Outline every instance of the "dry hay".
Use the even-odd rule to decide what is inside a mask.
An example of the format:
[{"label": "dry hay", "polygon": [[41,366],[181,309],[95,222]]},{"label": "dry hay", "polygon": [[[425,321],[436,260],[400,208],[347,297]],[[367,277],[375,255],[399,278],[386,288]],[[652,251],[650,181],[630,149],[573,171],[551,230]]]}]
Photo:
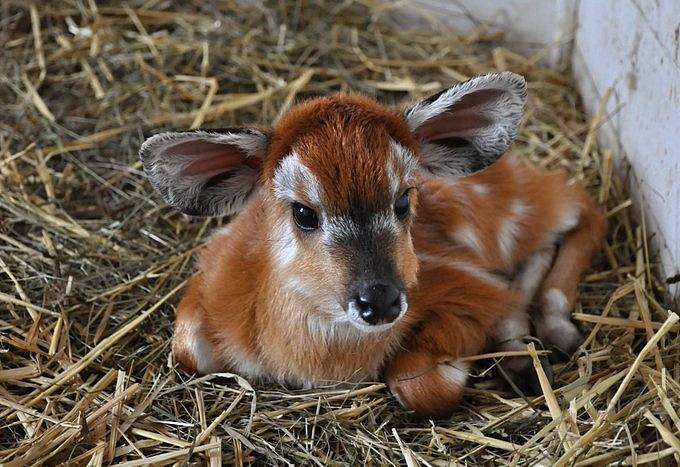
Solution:
[{"label": "dry hay", "polygon": [[[0,462],[8,465],[53,464],[70,459],[73,464],[220,463],[351,465],[446,465],[453,460],[473,465],[497,463],[578,465],[651,462],[672,465],[679,461],[680,347],[677,324],[661,325],[669,318],[643,226],[635,222],[623,182],[612,174],[612,158],[593,140],[603,114],[589,123],[584,117],[566,70],[552,71],[537,66],[538,57],[524,58],[497,46],[499,37],[480,32],[470,37],[404,31],[390,20],[389,5],[367,2],[192,2],[136,1],[125,4],[95,4],[94,0],[32,3],[9,0],[0,5],[0,155]],[[192,270],[192,255],[220,220],[192,220],[164,207],[145,180],[136,154],[144,133],[159,127],[222,126],[272,121],[299,98],[341,90],[359,90],[391,103],[421,97],[467,76],[495,69],[511,69],[529,78],[530,100],[523,130],[513,149],[541,166],[562,168],[586,185],[605,206],[610,225],[607,245],[583,282],[575,317],[588,336],[585,351],[558,369],[555,388],[536,398],[521,398],[492,376],[493,359],[483,359],[464,404],[450,421],[431,423],[411,421],[381,383],[294,392],[276,385],[251,387],[245,380],[226,375],[191,379],[170,365],[169,344],[179,290]]]}]

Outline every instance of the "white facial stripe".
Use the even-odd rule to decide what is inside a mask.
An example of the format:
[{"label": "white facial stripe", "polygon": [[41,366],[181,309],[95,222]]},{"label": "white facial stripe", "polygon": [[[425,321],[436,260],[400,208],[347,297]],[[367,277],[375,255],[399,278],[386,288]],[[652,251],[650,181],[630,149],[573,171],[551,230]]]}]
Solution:
[{"label": "white facial stripe", "polygon": [[274,258],[275,264],[281,268],[284,268],[292,264],[297,254],[298,250],[297,240],[291,229],[290,221],[286,220],[281,222],[273,229],[269,240],[272,256]]},{"label": "white facial stripe", "polygon": [[388,160],[386,170],[389,182],[390,191],[391,195],[395,198],[401,195],[399,192],[402,186],[402,182],[397,172],[396,161],[392,159]]},{"label": "white facial stripe", "polygon": [[227,224],[222,226],[214,230],[211,235],[211,238],[224,237],[228,237],[231,233],[231,229],[232,225],[233,224],[229,223]]},{"label": "white facial stripe", "polygon": [[[313,206],[320,206],[321,202],[321,194],[320,185],[315,175],[300,160],[299,156],[294,152],[282,159],[274,174],[273,181],[274,193],[280,199],[287,201],[298,201],[300,195],[305,196],[308,202]],[[304,193],[296,193],[295,189],[299,184],[303,185]]]},{"label": "white facial stripe", "polygon": [[361,229],[353,220],[346,216],[324,216],[323,221],[323,231],[322,240],[325,245],[330,245],[342,239],[357,238],[367,231],[371,234],[386,233],[393,235],[399,234],[401,230],[401,225],[393,211],[381,211],[371,215],[367,228]]},{"label": "white facial stripe", "polygon": [[[412,152],[397,142],[391,139],[392,155],[388,164],[388,175],[393,196],[398,196],[402,193],[397,192],[405,185],[411,184],[413,176],[416,174],[419,166],[418,161]],[[400,181],[396,169],[400,167],[404,174]]]}]

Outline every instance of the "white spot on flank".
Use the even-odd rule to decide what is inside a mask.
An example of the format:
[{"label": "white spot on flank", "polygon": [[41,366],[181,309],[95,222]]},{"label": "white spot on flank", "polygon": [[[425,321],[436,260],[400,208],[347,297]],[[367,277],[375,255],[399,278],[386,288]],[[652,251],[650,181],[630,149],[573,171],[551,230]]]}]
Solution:
[{"label": "white spot on flank", "polygon": [[520,233],[520,219],[528,212],[529,208],[522,200],[514,200],[510,207],[510,216],[502,221],[499,229],[498,238],[498,246],[500,254],[503,260],[508,264],[512,264],[512,254],[518,237]]},{"label": "white spot on flank", "polygon": [[524,201],[520,200],[514,200],[510,208],[511,213],[515,216],[522,216],[526,214],[529,210],[529,207]]},{"label": "white spot on flank", "polygon": [[480,195],[484,195],[489,194],[490,190],[488,186],[484,184],[475,184],[471,186],[471,189],[476,193]]},{"label": "white spot on flank", "polygon": [[418,253],[417,256],[421,264],[420,265],[423,270],[429,267],[444,267],[454,269],[469,274],[474,277],[494,285],[501,288],[506,288],[508,285],[506,281],[499,277],[489,272],[483,268],[472,263],[423,253]]},{"label": "white spot on flank", "polygon": [[469,363],[459,360],[453,362],[438,364],[438,370],[440,374],[447,383],[459,389],[465,386],[468,378]]},{"label": "white spot on flank", "polygon": [[513,282],[513,288],[522,292],[524,298],[527,302],[532,300],[542,281],[551,266],[555,251],[555,247],[550,247],[533,253],[526,261],[523,267],[516,276]]},{"label": "white spot on flank", "polygon": [[468,225],[457,228],[452,234],[450,238],[456,242],[466,247],[467,247],[480,254],[482,254],[484,250],[481,241],[474,228],[474,227]]},{"label": "white spot on flank", "polygon": [[554,287],[545,291],[543,295],[543,309],[544,313],[562,316],[569,312],[569,303],[565,293]]},{"label": "white spot on flank", "polygon": [[557,233],[562,233],[567,232],[573,229],[578,224],[580,215],[580,211],[579,206],[575,205],[567,205],[561,213],[560,217],[559,222],[556,228]]}]

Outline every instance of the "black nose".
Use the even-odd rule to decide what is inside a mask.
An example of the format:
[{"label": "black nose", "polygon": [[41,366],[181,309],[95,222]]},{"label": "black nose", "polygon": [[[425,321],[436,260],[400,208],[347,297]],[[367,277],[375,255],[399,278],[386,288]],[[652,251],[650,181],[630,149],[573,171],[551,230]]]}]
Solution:
[{"label": "black nose", "polygon": [[374,284],[361,291],[355,299],[361,318],[371,325],[391,323],[399,316],[401,309],[400,291],[395,286],[380,284]]}]

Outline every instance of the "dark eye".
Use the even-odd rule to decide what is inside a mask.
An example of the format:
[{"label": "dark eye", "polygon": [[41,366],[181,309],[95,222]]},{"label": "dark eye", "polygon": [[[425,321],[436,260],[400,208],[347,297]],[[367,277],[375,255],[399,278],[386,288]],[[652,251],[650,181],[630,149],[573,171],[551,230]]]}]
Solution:
[{"label": "dark eye", "polygon": [[293,216],[294,220],[300,229],[308,231],[317,229],[319,225],[318,218],[316,213],[313,209],[296,202],[292,204]]},{"label": "dark eye", "polygon": [[402,194],[400,198],[398,198],[394,205],[394,209],[396,216],[400,219],[404,219],[408,215],[409,211],[409,194],[408,190]]}]

